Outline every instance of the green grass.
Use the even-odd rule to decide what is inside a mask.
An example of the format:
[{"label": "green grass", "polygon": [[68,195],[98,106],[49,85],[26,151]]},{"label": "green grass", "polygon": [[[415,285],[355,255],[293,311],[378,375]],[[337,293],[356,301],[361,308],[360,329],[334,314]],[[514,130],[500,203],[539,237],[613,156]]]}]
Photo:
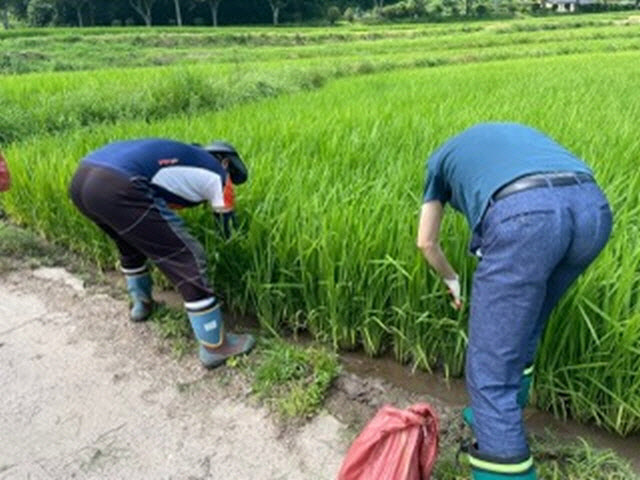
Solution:
[{"label": "green grass", "polygon": [[325,348],[312,346],[302,347],[277,339],[266,339],[259,342],[257,358],[250,359],[253,379],[251,388],[255,394],[284,418],[309,418],[316,414],[322,406],[330,385],[340,370],[337,356]]},{"label": "green grass", "polygon": [[380,54],[374,49],[365,54],[346,51],[332,57],[302,58],[290,61],[275,60],[258,63],[223,64],[123,70],[119,69],[68,74],[38,74],[8,77],[1,81],[3,89],[0,93],[4,114],[0,119],[0,141],[8,143],[36,135],[63,132],[91,125],[138,119],[152,121],[171,116],[221,110],[237,105],[289,93],[312,90],[322,86],[329,80],[341,77],[416,67],[431,67],[511,59],[606,52],[640,51],[640,29],[636,34],[617,37],[575,39],[565,42],[558,39],[526,41],[516,49],[512,45],[514,38],[496,45],[490,43],[483,45],[434,49],[409,48]]},{"label": "green grass", "polygon": [[28,264],[32,263],[34,259],[46,258],[51,255],[51,250],[42,239],[37,237],[34,233],[15,227],[0,219],[0,274],[15,268],[12,261],[21,260]]},{"label": "green grass", "polygon": [[29,231],[21,229],[6,223],[0,220],[0,258],[11,257],[39,257],[44,256],[50,252],[45,242]]},{"label": "green grass", "polygon": [[151,317],[151,323],[152,327],[158,336],[166,341],[170,347],[172,354],[178,358],[182,357],[188,353],[196,352],[196,343],[188,320],[184,311],[169,308],[163,305],[159,305],[153,313]]},{"label": "green grass", "polygon": [[[0,78],[0,103],[4,106],[0,120],[0,142],[7,143],[35,135],[68,131],[85,126],[133,119],[156,120],[170,116],[218,110],[272,96],[317,88],[334,78],[396,69],[582,53],[636,51],[640,48],[640,24],[625,24],[622,17],[577,17],[570,24],[560,18],[541,21],[492,22],[449,25],[432,25],[403,28],[338,29],[258,31],[232,30],[210,33],[188,30],[179,34],[166,29],[146,31],[89,30],[84,37],[75,32],[64,34],[45,31],[39,36],[13,34],[1,40],[4,48],[0,58],[0,71],[15,72],[24,71],[15,64],[23,62],[27,71],[40,70],[39,64],[67,62],[69,67],[54,66],[49,70],[88,69],[93,71],[11,75]],[[146,68],[114,68],[151,66]],[[168,63],[177,65],[157,67]]]},{"label": "green grass", "polygon": [[[562,441],[552,436],[547,435],[540,437],[533,437],[531,446],[533,456],[535,460],[538,477],[547,480],[634,480],[638,478],[627,461],[623,460],[612,451],[593,448],[587,441],[580,439],[570,442]],[[434,471],[434,477],[445,480],[465,480],[471,477],[469,467],[457,465],[454,454],[455,450],[452,446],[445,446],[442,450]]]},{"label": "green grass", "polygon": [[[232,368],[238,368],[246,374],[252,386],[252,393],[284,420],[309,418],[315,415],[322,406],[332,382],[338,374],[340,369],[337,356],[326,348],[319,346],[305,346],[297,345],[276,337],[269,338],[259,337],[257,346],[249,356],[230,358],[226,364]],[[189,323],[184,312],[162,306],[153,313],[151,320],[153,328],[158,335],[167,342],[171,349],[172,354],[179,358],[189,353],[195,353],[196,345]]]},{"label": "green grass", "polygon": [[[261,339],[256,349],[250,356],[228,361],[229,366],[243,372],[251,383],[253,393],[286,420],[308,418],[319,411],[332,381],[340,371],[336,356],[321,347],[289,344],[279,338]],[[540,477],[551,480],[630,480],[638,478],[633,472],[628,463],[611,451],[594,449],[590,444],[583,440],[567,443],[549,436],[535,436],[532,446]],[[46,259],[51,253],[52,247],[32,233],[0,222],[0,257]],[[195,343],[183,312],[163,308],[154,313],[152,323],[154,330],[171,345],[173,353],[179,356],[194,352]],[[441,447],[435,471],[436,477],[445,480],[460,480],[470,478],[467,468],[456,465],[455,458],[456,445],[445,443]],[[193,383],[177,384],[179,392],[186,392],[195,387]],[[218,377],[221,382],[225,382],[228,376],[223,373]]]},{"label": "green grass", "polygon": [[27,267],[32,268],[43,266],[54,266],[64,264],[74,264],[73,268],[75,272],[82,263],[73,257],[68,250],[51,244],[41,236],[29,230],[22,229],[11,223],[4,217],[0,202],[0,274],[19,268]]},{"label": "green grass", "polygon": [[[316,346],[303,346],[287,343],[281,338],[260,339],[256,350],[249,356],[229,360],[228,365],[243,372],[251,383],[254,395],[286,420],[298,420],[312,417],[321,408],[332,381],[339,374],[340,368],[336,356],[324,348]],[[551,437],[534,437],[532,446],[540,477],[551,480],[631,480],[637,478],[628,463],[611,451],[594,449],[590,444],[580,439],[568,444]],[[51,255],[52,247],[31,232],[0,222],[0,273],[5,256],[43,260]],[[161,308],[153,314],[152,327],[159,336],[169,342],[173,353],[179,357],[195,351],[195,343],[183,311]],[[460,480],[469,478],[468,468],[455,465],[456,444],[442,444],[434,475],[444,480]],[[176,386],[180,392],[188,392],[190,388],[196,388],[193,383],[181,383]],[[227,380],[228,374],[223,373],[217,377],[222,382]]]},{"label": "green grass", "polygon": [[503,20],[461,19],[457,22],[435,23],[398,23],[378,25],[372,24],[344,24],[339,27],[329,27],[281,26],[277,28],[258,26],[233,26],[215,29],[209,27],[184,26],[180,28],[158,26],[150,28],[142,27],[31,28],[4,30],[0,31],[0,40],[23,39],[31,39],[35,41],[61,41],[67,43],[77,43],[91,38],[98,42],[102,38],[120,38],[135,37],[138,42],[163,42],[157,37],[185,37],[177,42],[194,43],[193,37],[207,38],[210,43],[218,43],[226,45],[237,44],[253,46],[279,44],[321,43],[338,39],[344,41],[361,38],[399,37],[421,35],[437,35],[452,32],[461,33],[480,30],[488,26],[498,25],[501,31],[529,31],[571,29],[615,24],[636,14],[632,11],[609,13],[596,13],[522,18],[515,20]]}]

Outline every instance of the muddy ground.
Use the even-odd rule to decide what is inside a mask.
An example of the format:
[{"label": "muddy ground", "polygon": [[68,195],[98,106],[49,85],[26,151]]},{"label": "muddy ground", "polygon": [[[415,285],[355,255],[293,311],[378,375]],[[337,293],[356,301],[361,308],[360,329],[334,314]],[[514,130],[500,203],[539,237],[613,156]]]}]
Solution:
[{"label": "muddy ground", "polygon": [[[378,408],[387,402],[403,407],[418,401],[432,403],[440,416],[444,444],[452,444],[460,434],[459,405],[443,397],[404,389],[383,379],[357,374],[347,368],[336,381],[324,411],[309,422],[284,425],[251,396],[250,388],[238,370],[226,367],[211,371],[203,370],[193,354],[177,360],[148,325],[128,322],[128,304],[121,294],[114,299],[110,285],[85,287],[85,282],[61,268],[21,268],[0,272],[0,465],[0,479],[262,479],[266,480],[335,479],[349,442]],[[362,360],[349,355],[343,360],[352,366]]]}]

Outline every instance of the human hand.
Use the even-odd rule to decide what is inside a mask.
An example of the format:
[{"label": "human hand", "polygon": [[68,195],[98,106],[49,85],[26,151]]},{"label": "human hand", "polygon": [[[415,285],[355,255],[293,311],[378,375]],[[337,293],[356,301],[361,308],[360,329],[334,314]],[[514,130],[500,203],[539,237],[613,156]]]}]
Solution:
[{"label": "human hand", "polygon": [[462,308],[461,288],[458,275],[454,277],[449,279],[445,278],[443,280],[448,288],[449,292],[452,297],[452,302],[451,304],[454,309],[459,310]]},{"label": "human hand", "polygon": [[221,232],[224,238],[227,239],[231,238],[232,233],[236,226],[236,220],[235,213],[233,210],[221,213],[215,213],[215,217],[218,224]]}]

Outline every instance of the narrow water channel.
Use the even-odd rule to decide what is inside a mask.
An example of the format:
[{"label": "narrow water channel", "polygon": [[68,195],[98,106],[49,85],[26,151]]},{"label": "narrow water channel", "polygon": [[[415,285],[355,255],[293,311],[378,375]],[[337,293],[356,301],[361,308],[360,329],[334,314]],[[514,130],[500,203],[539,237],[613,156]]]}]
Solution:
[{"label": "narrow water channel", "polygon": [[[407,391],[432,397],[453,408],[461,408],[469,403],[463,379],[446,379],[441,375],[412,370],[410,367],[402,365],[391,358],[371,358],[361,353],[346,353],[341,355],[342,363],[347,371],[362,376],[379,378]],[[530,432],[541,434],[548,430],[561,439],[573,440],[580,437],[586,440],[596,448],[611,449],[630,461],[636,472],[640,475],[640,434],[623,438],[597,427],[582,424],[575,421],[557,419],[550,413],[532,408],[527,408],[525,412],[526,424]]]},{"label": "narrow water channel", "polygon": [[[440,374],[432,374],[420,371],[413,371],[410,367],[403,365],[388,357],[371,358],[363,353],[348,352],[340,356],[343,366],[347,371],[363,377],[372,377],[379,378],[412,393],[433,397],[453,408],[461,408],[469,403],[463,379],[446,379]],[[526,408],[525,415],[527,427],[533,433],[544,434],[548,429],[561,439],[574,440],[581,437],[597,448],[610,449],[629,460],[636,472],[640,475],[640,434],[623,438],[597,427],[582,424],[575,421],[558,419],[549,413],[532,408]],[[182,308],[182,301],[179,295],[172,291],[164,291],[154,294],[158,299],[175,308]],[[257,322],[253,319],[245,317],[235,317],[232,321],[245,328],[257,328]]]}]

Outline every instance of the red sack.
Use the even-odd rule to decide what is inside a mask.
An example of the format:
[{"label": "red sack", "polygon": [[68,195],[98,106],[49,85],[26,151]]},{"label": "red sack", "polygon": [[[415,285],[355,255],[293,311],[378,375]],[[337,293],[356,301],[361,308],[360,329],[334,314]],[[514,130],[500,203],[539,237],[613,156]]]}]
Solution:
[{"label": "red sack", "polygon": [[403,410],[387,405],[380,409],[374,417],[366,426],[350,447],[338,476],[338,480],[426,480],[430,478],[437,454],[438,446],[438,420],[433,409],[428,404],[420,403]]},{"label": "red sack", "polygon": [[9,172],[7,163],[0,151],[0,192],[3,192],[9,190],[11,184]]}]

